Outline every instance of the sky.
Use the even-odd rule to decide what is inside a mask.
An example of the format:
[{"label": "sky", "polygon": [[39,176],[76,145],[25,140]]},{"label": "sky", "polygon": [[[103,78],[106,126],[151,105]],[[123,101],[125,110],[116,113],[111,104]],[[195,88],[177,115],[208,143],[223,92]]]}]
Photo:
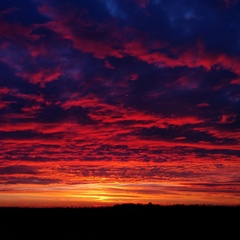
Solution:
[{"label": "sky", "polygon": [[23,0],[10,0],[0,2],[0,206],[52,207],[57,206],[104,206],[124,203],[159,204],[163,205],[182,204],[240,205],[240,1],[236,0]]}]

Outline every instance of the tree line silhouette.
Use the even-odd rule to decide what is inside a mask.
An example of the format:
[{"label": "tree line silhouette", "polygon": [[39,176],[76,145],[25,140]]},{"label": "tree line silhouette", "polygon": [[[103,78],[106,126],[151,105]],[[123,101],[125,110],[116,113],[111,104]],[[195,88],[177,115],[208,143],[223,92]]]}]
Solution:
[{"label": "tree line silhouette", "polygon": [[150,203],[148,204],[136,204],[128,203],[126,204],[117,204],[113,206],[99,207],[82,207],[76,208],[72,207],[60,208],[38,208],[4,207],[0,208],[0,239],[7,240],[24,239],[45,240],[50,239],[63,240],[82,239],[143,239],[173,239],[177,237],[191,238],[211,236],[215,239],[218,235],[222,237],[225,235],[228,239],[232,239],[239,234],[239,226],[240,206],[219,206],[197,205],[182,205],[180,204],[168,206],[163,206]]}]

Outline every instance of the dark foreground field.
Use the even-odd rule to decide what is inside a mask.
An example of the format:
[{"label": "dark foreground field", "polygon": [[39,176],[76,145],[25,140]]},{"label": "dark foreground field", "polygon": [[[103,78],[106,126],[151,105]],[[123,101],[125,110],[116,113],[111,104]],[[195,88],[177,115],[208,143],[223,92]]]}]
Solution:
[{"label": "dark foreground field", "polygon": [[39,240],[56,239],[64,239],[68,240],[77,239],[215,239],[219,238],[224,239],[239,239],[240,229],[240,206],[230,207],[222,206],[186,205],[162,206],[150,204],[146,205],[136,204],[124,204],[111,207],[85,208],[0,208],[0,239],[4,240],[27,239]]}]

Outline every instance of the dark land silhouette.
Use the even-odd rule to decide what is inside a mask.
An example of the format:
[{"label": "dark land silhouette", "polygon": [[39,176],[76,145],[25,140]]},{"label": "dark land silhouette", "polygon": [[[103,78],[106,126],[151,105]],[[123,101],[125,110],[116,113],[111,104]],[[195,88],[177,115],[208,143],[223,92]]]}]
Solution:
[{"label": "dark land silhouette", "polygon": [[228,239],[235,239],[239,237],[240,223],[240,206],[218,206],[196,205],[178,205],[164,206],[152,204],[133,204],[123,204],[106,207],[61,208],[34,208],[4,207],[0,208],[0,239],[4,240],[27,239],[39,240],[54,239],[58,240],[61,239],[67,240],[78,239],[184,239],[215,239],[219,238]]}]

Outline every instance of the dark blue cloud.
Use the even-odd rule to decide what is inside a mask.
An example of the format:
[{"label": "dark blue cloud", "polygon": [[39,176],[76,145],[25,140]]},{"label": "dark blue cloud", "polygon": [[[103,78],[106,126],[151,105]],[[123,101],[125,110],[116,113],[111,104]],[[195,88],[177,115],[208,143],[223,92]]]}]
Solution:
[{"label": "dark blue cloud", "polygon": [[17,165],[15,166],[11,166],[0,168],[0,175],[9,174],[37,174],[38,171],[37,171],[35,167],[31,167],[26,165]]},{"label": "dark blue cloud", "polygon": [[25,26],[29,26],[33,24],[42,24],[48,21],[47,17],[41,15],[38,11],[36,2],[31,0],[27,0],[23,2],[15,1],[16,0],[9,2],[1,3],[0,10],[3,14],[4,12],[4,18],[10,23],[15,23],[20,24]]}]

